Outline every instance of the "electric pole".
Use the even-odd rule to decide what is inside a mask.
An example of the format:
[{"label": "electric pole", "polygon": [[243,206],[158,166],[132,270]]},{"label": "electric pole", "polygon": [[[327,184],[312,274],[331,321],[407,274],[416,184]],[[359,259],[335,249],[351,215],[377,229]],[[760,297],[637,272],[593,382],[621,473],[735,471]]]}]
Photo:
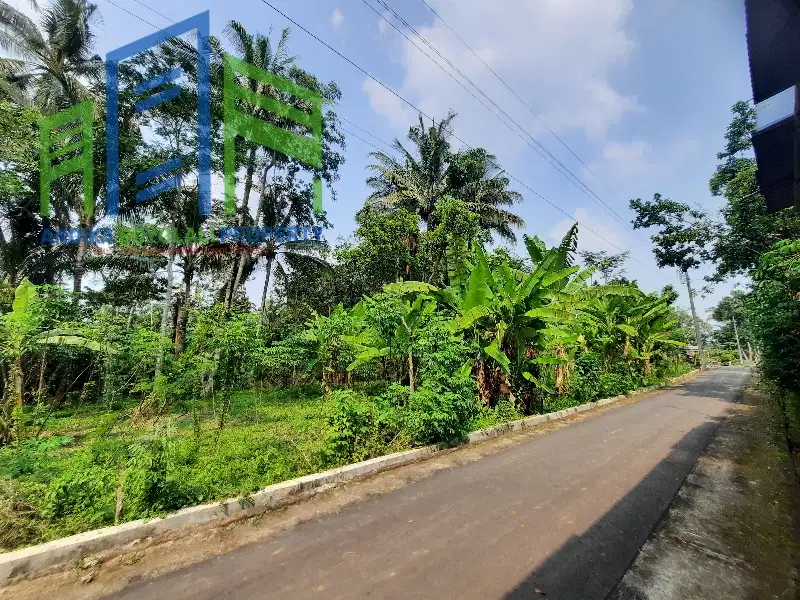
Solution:
[{"label": "electric pole", "polygon": [[744,357],[738,334],[737,325],[736,326],[735,316],[732,316],[733,325],[734,329],[737,346],[740,360],[740,362],[744,363]]},{"label": "electric pole", "polygon": [[690,277],[687,269],[682,270],[686,280],[686,281],[692,315],[696,338],[696,343],[698,347],[700,359],[700,368],[705,371],[706,365],[704,347],[701,335],[699,321],[696,312],[693,296]]}]

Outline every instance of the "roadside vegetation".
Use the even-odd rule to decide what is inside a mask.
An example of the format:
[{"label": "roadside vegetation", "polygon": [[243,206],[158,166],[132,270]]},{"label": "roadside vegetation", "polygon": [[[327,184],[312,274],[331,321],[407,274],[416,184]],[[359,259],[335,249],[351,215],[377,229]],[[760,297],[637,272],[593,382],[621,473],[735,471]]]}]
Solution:
[{"label": "roadside vegetation", "polygon": [[[344,157],[345,136],[334,108],[342,92],[302,69],[289,50],[289,30],[268,38],[233,21],[213,44],[214,95],[221,94],[221,48],[325,97],[323,168],[314,170],[271,150],[238,139],[236,147],[240,196],[234,215],[223,211],[223,197],[213,197],[211,215],[199,217],[192,116],[196,100],[189,90],[143,117],[134,111],[135,95],[120,93],[121,207],[116,223],[106,218],[104,152],[95,152],[95,196],[81,203],[81,179],[68,177],[53,183],[50,217],[39,215],[38,118],[90,97],[96,103],[95,140],[104,140],[103,66],[91,48],[97,7],[79,0],[55,0],[36,24],[0,0],[0,47],[11,56],[0,63],[0,495],[0,549],[6,551],[98,527],[161,514],[190,505],[249,494],[273,482],[430,443],[456,444],[475,429],[621,394],[680,375],[695,367],[684,348],[704,339],[718,363],[740,360],[724,322],[733,310],[752,359],[760,358],[765,374],[787,388],[797,389],[798,252],[793,218],[766,216],[744,145],[749,109],[738,106],[728,148],[711,189],[729,199],[722,224],[710,225],[705,215],[675,201],[634,202],[640,228],[661,228],[654,240],[658,260],[687,274],[705,260],[717,263],[719,278],[750,272],[755,286],[718,310],[722,327],[712,329],[677,306],[678,292],[669,286],[650,294],[625,277],[624,256],[578,251],[577,225],[555,246],[525,232],[525,223],[514,211],[521,199],[494,156],[482,148],[456,150],[452,142],[457,116],[451,113],[432,125],[420,119],[390,150],[373,153],[366,177],[372,192],[357,215],[354,236],[334,243],[273,237],[246,244],[215,236],[223,227],[330,227],[326,215],[313,213],[312,175],[334,184]],[[92,247],[88,240],[42,244],[44,230],[98,226],[178,230],[180,241],[152,235],[147,248]],[[153,167],[178,151],[188,157],[180,188],[138,205],[133,173]],[[119,74],[126,91],[180,59],[191,79],[192,51],[176,41],[144,54]],[[221,176],[221,115],[214,114],[215,175]],[[288,130],[296,126],[253,105],[239,107]],[[253,305],[244,287],[258,272],[267,275]],[[280,94],[274,88],[250,80],[253,93]],[[281,98],[303,111],[301,99]]]}]

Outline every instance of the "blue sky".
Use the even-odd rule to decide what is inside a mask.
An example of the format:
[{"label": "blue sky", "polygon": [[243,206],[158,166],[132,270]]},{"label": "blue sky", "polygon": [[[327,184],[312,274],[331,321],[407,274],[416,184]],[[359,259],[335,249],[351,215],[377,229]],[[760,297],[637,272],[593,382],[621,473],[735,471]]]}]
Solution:
[{"label": "blue sky", "polygon": [[[714,215],[722,203],[708,192],[707,182],[716,164],[733,102],[751,97],[745,41],[744,9],[741,0],[657,0],[427,0],[430,5],[525,101],[604,183],[599,181],[466,49],[420,0],[384,0],[542,144],[629,224],[628,198],[650,198],[655,192],[709,209]],[[480,145],[495,153],[508,171],[565,212],[567,216],[517,183],[525,202],[516,208],[527,223],[526,232],[554,241],[577,219],[585,225],[580,242],[583,249],[630,250],[627,273],[649,291],[670,283],[684,290],[673,270],[656,270],[646,233],[634,233],[550,165],[365,4],[385,13],[377,0],[270,0],[274,5],[430,115],[441,118],[451,108],[460,114],[455,121],[455,134],[472,146]],[[403,103],[305,33],[293,27],[290,49],[301,65],[323,79],[336,81],[343,92],[340,115],[384,140],[403,136],[416,115]],[[253,31],[277,31],[290,24],[260,0],[217,2],[113,0],[118,5],[159,28],[207,8],[211,9],[213,34],[220,35],[226,22],[234,18]],[[371,147],[348,135],[345,163],[337,187],[339,201],[325,205],[335,229],[326,235],[330,240],[353,233],[353,217],[368,193],[364,181]],[[96,48],[101,54],[152,32],[154,28],[105,0],[97,0],[102,17]],[[697,302],[702,314],[733,286],[727,283]],[[348,123],[343,124],[348,131],[382,145]],[[247,286],[260,291],[263,274]],[[698,283],[707,270],[695,274]],[[679,303],[689,304],[685,292]]]}]

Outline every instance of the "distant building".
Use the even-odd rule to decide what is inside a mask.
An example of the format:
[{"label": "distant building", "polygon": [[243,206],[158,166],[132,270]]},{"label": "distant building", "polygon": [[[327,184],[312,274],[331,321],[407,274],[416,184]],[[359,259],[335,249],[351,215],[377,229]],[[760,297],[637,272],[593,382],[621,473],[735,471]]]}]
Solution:
[{"label": "distant building", "polygon": [[800,0],[745,0],[747,23],[747,41],[754,102],[757,113],[757,130],[752,138],[758,166],[758,180],[770,213],[791,206],[800,206]]}]

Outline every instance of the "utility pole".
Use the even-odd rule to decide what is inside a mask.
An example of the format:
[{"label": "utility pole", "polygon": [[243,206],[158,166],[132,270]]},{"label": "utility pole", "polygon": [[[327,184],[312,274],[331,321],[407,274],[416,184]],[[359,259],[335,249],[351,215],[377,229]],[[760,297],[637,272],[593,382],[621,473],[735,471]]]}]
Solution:
[{"label": "utility pole", "polygon": [[694,326],[696,338],[696,342],[698,347],[700,358],[700,366],[702,370],[705,370],[706,366],[704,347],[701,336],[699,321],[696,312],[690,277],[687,269],[683,270],[684,277],[685,276]]},{"label": "utility pole", "polygon": [[735,316],[732,315],[732,318],[734,329],[740,361],[740,362],[744,363],[744,357],[742,347],[739,340],[738,331],[735,319]]}]

